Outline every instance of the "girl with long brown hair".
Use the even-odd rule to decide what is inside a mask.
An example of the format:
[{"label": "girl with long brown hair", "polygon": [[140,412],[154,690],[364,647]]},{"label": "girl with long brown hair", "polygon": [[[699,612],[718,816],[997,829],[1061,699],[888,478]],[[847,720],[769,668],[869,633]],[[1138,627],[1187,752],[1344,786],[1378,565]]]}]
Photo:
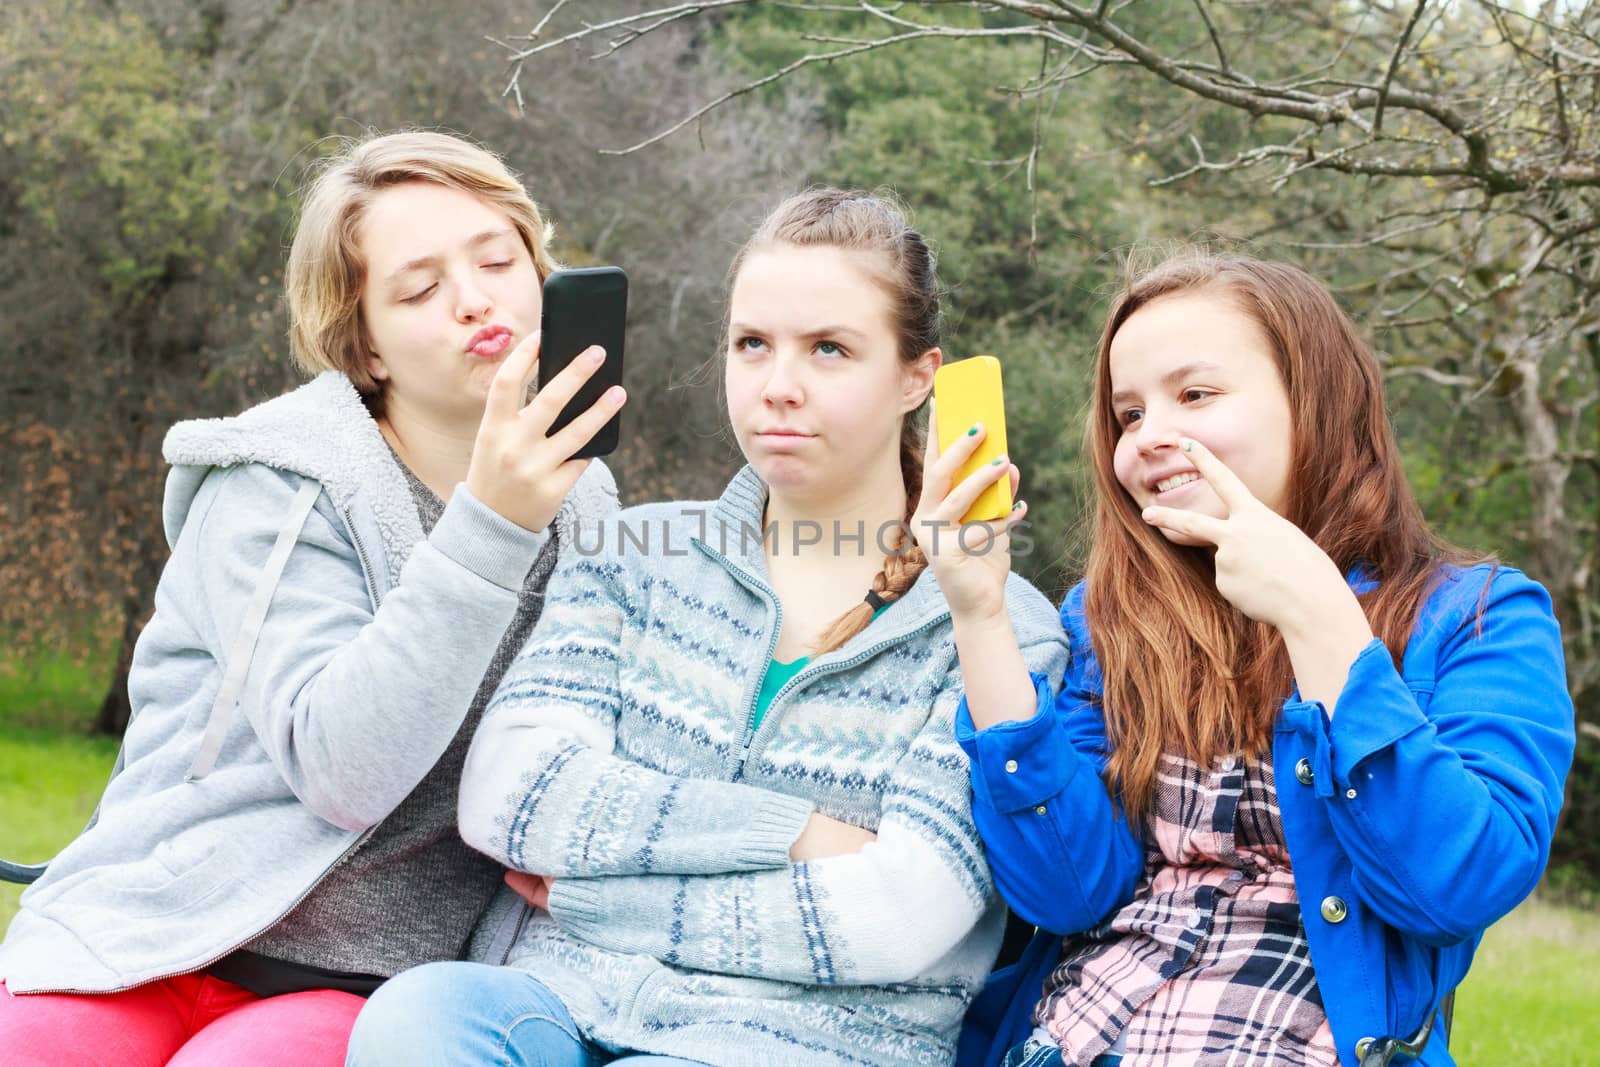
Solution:
[{"label": "girl with long brown hair", "polygon": [[[1004,618],[1005,523],[996,540],[940,538],[929,559],[950,602],[967,692],[955,729],[972,762],[975,815],[998,886],[1016,914],[1040,930],[1018,966],[997,976],[970,1017],[960,1062],[1022,1066],[1383,1063],[1407,1040],[1414,1053],[1443,998],[1464,977],[1482,931],[1531,892],[1544,868],[1575,738],[1558,629],[1546,590],[1517,571],[1444,545],[1429,530],[1406,481],[1386,413],[1377,358],[1322,283],[1286,264],[1187,252],[1134,277],[1113,302],[1100,342],[1087,440],[1096,498],[1086,574],[1061,608],[1073,658],[1059,692],[1023,666]],[[958,516],[999,471],[949,484],[981,433],[929,460],[917,526]],[[1450,1063],[1443,1039],[1419,1050],[1424,1064]]]}]

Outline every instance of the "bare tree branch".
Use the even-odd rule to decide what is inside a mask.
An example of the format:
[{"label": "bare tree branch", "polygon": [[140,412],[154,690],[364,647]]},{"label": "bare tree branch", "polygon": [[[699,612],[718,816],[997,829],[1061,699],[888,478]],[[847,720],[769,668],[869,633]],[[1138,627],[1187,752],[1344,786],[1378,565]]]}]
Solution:
[{"label": "bare tree branch", "polygon": [[[889,4],[863,0],[784,0],[783,8],[810,16],[795,34],[806,53],[742,82],[615,154],[642,151],[733,100],[816,66],[933,39],[968,48],[1038,40],[1043,51],[1036,71],[1005,93],[1033,104],[1031,144],[1008,159],[979,161],[1005,181],[1022,171],[1030,199],[1029,248],[1040,245],[1042,183],[1053,105],[1091,73],[1135,72],[1161,91],[1151,124],[1121,145],[1171,162],[1149,185],[1236,199],[1235,224],[1328,263],[1356,260],[1368,265],[1359,278],[1341,277],[1339,294],[1357,305],[1395,353],[1384,357],[1384,373],[1416,396],[1454,412],[1451,433],[1478,447],[1466,427],[1490,422],[1507,452],[1479,468],[1454,470],[1464,484],[1483,487],[1509,470],[1525,476],[1530,519],[1523,537],[1580,635],[1600,629],[1600,572],[1576,547],[1594,506],[1596,413],[1600,408],[1600,28],[1592,1],[1584,4],[1358,0],[1340,5],[1192,0],[1199,19],[1190,40],[1176,44],[1130,19],[1130,0],[929,0]],[[643,3],[636,13],[582,26],[567,0],[557,0],[568,27],[511,54],[516,63],[558,46],[603,40],[600,55],[612,55],[666,25],[756,8],[755,0]],[[1600,683],[1600,654],[1569,644],[1575,690]],[[542,35],[555,25],[553,9],[535,28]]]},{"label": "bare tree branch", "polygon": [[1384,109],[1395,74],[1399,66],[1409,39],[1426,6],[1427,0],[1418,0],[1411,17],[1397,42],[1382,84],[1379,89],[1372,127],[1374,136],[1381,132]]},{"label": "bare tree branch", "polygon": [[941,26],[869,41],[827,53],[811,53],[789,63],[767,75],[753,80],[722,94],[696,109],[682,119],[653,135],[623,149],[601,149],[604,155],[625,155],[636,152],[661,141],[708,114],[729,101],[774,83],[806,67],[901,44],[916,39],[981,36],[998,39],[1005,38],[1050,36],[1032,28],[999,29],[979,31],[971,33]]},{"label": "bare tree branch", "polygon": [[[860,13],[903,31],[872,39],[815,35],[815,40],[847,44],[836,51],[809,54],[692,110],[687,116],[657,134],[618,152],[634,152],[684,128],[723,104],[812,65],[933,37],[955,40],[1027,38],[1051,40],[1099,65],[1139,65],[1175,87],[1258,118],[1269,116],[1298,120],[1315,130],[1348,125],[1366,136],[1365,142],[1326,154],[1305,159],[1312,166],[1352,174],[1399,178],[1460,179],[1470,181],[1497,195],[1542,189],[1600,187],[1600,162],[1566,153],[1562,159],[1524,158],[1498,150],[1486,124],[1439,93],[1397,86],[1396,77],[1410,38],[1428,5],[1420,0],[1399,39],[1390,47],[1388,67],[1377,80],[1319,79],[1328,91],[1309,91],[1306,82],[1277,84],[1243,74],[1220,48],[1220,33],[1202,0],[1196,1],[1219,50],[1217,64],[1200,63],[1166,55],[1122,27],[1110,5],[1080,6],[1068,0],[1054,0],[1048,5],[1032,0],[944,0],[951,6],[988,7],[1013,13],[1026,21],[1016,26],[978,27],[920,23],[863,0],[857,6],[793,3],[786,5],[798,10]],[[615,33],[603,56],[668,23],[709,12],[751,5],[755,0],[702,0],[655,8],[587,26],[512,54],[512,60],[523,60],[544,50],[599,35]],[[1397,110],[1423,117],[1449,133],[1462,146],[1462,156],[1402,159],[1379,154],[1390,141],[1379,139],[1385,117]],[[1069,24],[1101,41],[1098,46],[1061,32]],[[1442,148],[1437,139],[1407,140],[1413,148]],[[1276,148],[1252,160],[1282,152]]]},{"label": "bare tree branch", "polygon": [[1223,73],[1231,75],[1232,71],[1217,28],[1210,14],[1206,0],[1194,0],[1195,5],[1207,29],[1218,58],[1218,66]]}]

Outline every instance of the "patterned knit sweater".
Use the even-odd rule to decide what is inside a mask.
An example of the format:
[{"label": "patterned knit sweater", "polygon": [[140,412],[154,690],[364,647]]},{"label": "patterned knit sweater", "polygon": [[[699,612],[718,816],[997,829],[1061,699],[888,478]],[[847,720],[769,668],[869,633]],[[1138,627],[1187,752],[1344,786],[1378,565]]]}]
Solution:
[{"label": "patterned knit sweater", "polygon": [[[587,1038],[604,1048],[681,1056],[716,1065],[950,1063],[961,1018],[997,952],[1003,917],[970,814],[967,760],[952,737],[952,719],[963,689],[946,605],[931,570],[846,646],[815,658],[778,692],[758,729],[748,725],[782,622],[758,538],[766,486],[746,467],[715,503],[645,506],[576,534],[550,583],[542,622],[500,686],[467,758],[460,808],[465,840],[512,867],[557,877],[547,913],[537,912],[509,959],[558,994]],[[1056,611],[1037,590],[1013,575],[1006,590],[1010,613],[1030,669],[1057,681],[1068,652]],[[856,854],[791,864],[787,852],[813,810],[876,831],[877,839]]]}]

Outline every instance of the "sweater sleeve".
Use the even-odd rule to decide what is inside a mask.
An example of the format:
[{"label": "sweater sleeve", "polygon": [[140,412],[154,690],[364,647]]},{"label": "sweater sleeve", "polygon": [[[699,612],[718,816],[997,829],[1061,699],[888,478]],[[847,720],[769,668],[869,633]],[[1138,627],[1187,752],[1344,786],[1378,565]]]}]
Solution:
[{"label": "sweater sleeve", "polygon": [[[363,829],[386,817],[431,769],[461,726],[504,630],[515,615],[521,586],[545,538],[494,514],[460,485],[428,540],[416,546],[397,583],[375,611],[355,544],[326,495],[312,509],[287,559],[263,624],[238,706],[293,793],[321,818],[345,829]],[[212,474],[174,554],[195,560],[194,611],[220,661],[231,647],[301,479],[263,466],[245,465]],[[129,682],[137,700],[143,687],[159,685],[163,674],[137,659]]]},{"label": "sweater sleeve", "polygon": [[[926,722],[886,782],[876,840],[857,853],[795,864],[781,870],[698,878],[612,878],[556,881],[550,895],[550,911],[562,928],[590,942],[615,951],[650,954],[670,964],[715,972],[811,984],[879,984],[912,981],[927,973],[968,935],[991,900],[992,883],[970,811],[966,761],[952,736],[952,717],[960,695],[959,668],[953,668]],[[1055,677],[1060,671],[1066,647],[1057,636],[1030,649],[1040,670]]]},{"label": "sweater sleeve", "polygon": [[1374,640],[1354,661],[1331,720],[1320,703],[1292,701],[1283,710],[1278,743],[1297,745],[1310,764],[1314,791],[1353,870],[1354,884],[1364,901],[1385,923],[1431,944],[1448,944],[1474,936],[1513,908],[1533,889],[1544,870],[1575,742],[1573,705],[1568,695],[1559,630],[1545,589],[1513,569],[1499,569],[1485,590],[1480,568],[1447,579],[1427,605],[1412,644],[1436,648],[1431,691],[1409,685],[1384,645]]},{"label": "sweater sleeve", "polygon": [[956,719],[956,736],[971,761],[974,817],[985,844],[996,885],[1011,908],[1025,920],[1045,930],[1066,934],[1091,927],[1131,898],[1144,869],[1144,845],[1113,800],[1102,776],[1107,760],[1106,730],[1099,704],[1101,684],[1083,613],[1083,584],[1071,591],[1060,613],[1072,655],[1058,694],[1043,673],[1033,673],[1037,701],[1033,716],[976,730],[963,697]]},{"label": "sweater sleeve", "polygon": [[701,874],[783,867],[814,807],[808,800],[743,784],[674,776],[634,763],[615,753],[621,690],[620,667],[625,636],[644,627],[624,566],[607,554],[586,555],[569,549],[551,579],[540,624],[499,685],[469,750],[459,800],[460,831],[467,843],[514,869],[565,878],[654,873]]}]

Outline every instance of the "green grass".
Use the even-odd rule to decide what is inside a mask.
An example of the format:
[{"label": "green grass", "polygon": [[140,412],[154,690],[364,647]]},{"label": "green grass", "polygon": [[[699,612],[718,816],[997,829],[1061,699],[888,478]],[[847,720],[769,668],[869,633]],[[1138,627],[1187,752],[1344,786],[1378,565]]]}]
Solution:
[{"label": "green grass", "polygon": [[[1600,918],[1597,913],[1530,901],[1489,931],[1471,973],[1458,994],[1453,1051],[1462,1067],[1497,1067],[1502,1064],[1536,1067],[1600,1064]],[[46,859],[78,832],[93,809],[116,753],[115,742],[55,731],[0,725],[0,809],[9,814],[0,820],[0,857],[28,862]],[[0,928],[15,913],[19,887],[0,885]]]},{"label": "green grass", "polygon": [[1600,1064],[1600,914],[1531,901],[1489,930],[1458,993],[1452,1049],[1462,1067],[1508,1064],[1555,1066]]},{"label": "green grass", "polygon": [[[87,737],[34,728],[0,725],[0,812],[0,856],[13,861],[30,863],[47,860],[82,829],[97,801],[115,758],[117,743],[112,739]],[[15,911],[20,887],[0,884],[0,926],[7,924]]]},{"label": "green grass", "polygon": [[[70,732],[80,724],[91,723],[106,692],[111,671],[110,655],[105,653],[80,657],[58,653],[34,653],[26,656],[0,656],[0,729],[15,726],[44,728]],[[104,643],[86,642],[83,647],[103,647]],[[1,641],[11,635],[0,635]]]}]

